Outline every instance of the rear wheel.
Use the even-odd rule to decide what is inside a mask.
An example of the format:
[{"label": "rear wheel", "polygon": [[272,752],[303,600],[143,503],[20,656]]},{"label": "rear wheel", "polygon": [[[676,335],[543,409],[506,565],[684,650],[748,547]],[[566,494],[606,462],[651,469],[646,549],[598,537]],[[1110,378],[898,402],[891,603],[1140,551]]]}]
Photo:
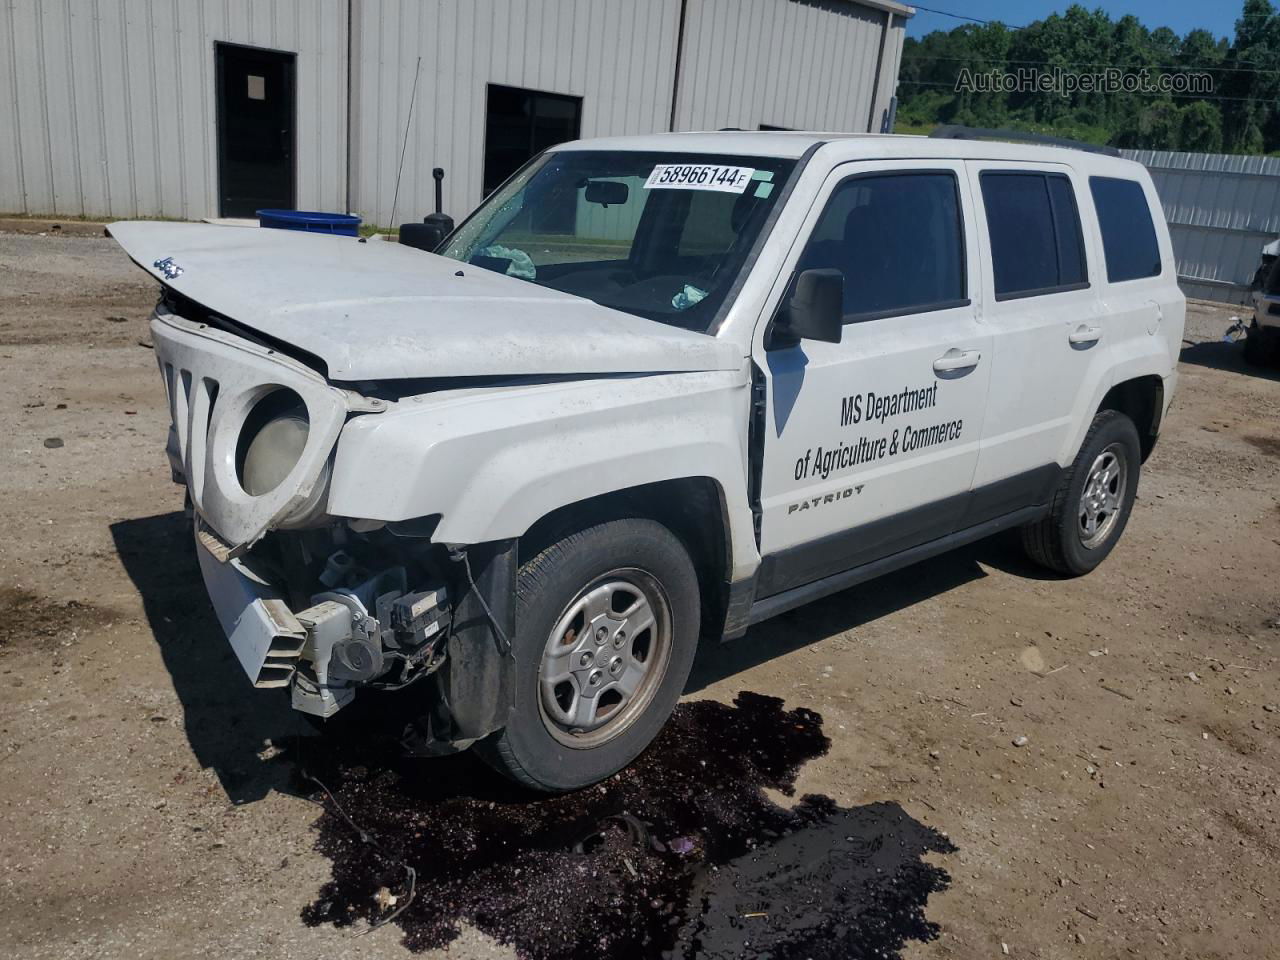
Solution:
[{"label": "rear wheel", "polygon": [[1138,434],[1133,423],[1125,414],[1105,409],[1095,417],[1072,467],[1067,471],[1053,497],[1049,516],[1022,528],[1023,546],[1030,558],[1044,566],[1064,574],[1076,576],[1091,572],[1111,552],[1126,526],[1136,494],[1141,456]]},{"label": "rear wheel", "polygon": [[518,574],[513,707],[506,727],[476,747],[488,764],[526,786],[545,791],[570,790],[603,780],[631,762],[653,739],[674,708],[691,668],[699,629],[699,601],[696,572],[681,542],[661,524],[641,518],[600,523],[556,542],[522,565]]}]

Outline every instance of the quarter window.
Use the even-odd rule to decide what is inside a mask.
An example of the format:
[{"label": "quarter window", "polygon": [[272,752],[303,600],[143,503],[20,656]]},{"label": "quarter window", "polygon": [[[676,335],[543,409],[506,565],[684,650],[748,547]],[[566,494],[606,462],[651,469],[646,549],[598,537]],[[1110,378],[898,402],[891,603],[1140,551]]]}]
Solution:
[{"label": "quarter window", "polygon": [[1090,187],[1102,235],[1108,280],[1112,283],[1160,275],[1162,267],[1156,232],[1145,193],[1138,182],[1118,178],[1090,177]]},{"label": "quarter window", "polygon": [[949,171],[856,176],[837,187],[819,219],[798,264],[798,269],[837,268],[844,276],[844,310],[846,323],[967,304],[963,234],[956,178]]},{"label": "quarter window", "polygon": [[997,300],[1045,294],[1087,286],[1087,268],[1078,211],[1070,181],[1065,175],[1018,171],[1014,172],[983,172],[980,177],[992,258],[995,292]]}]

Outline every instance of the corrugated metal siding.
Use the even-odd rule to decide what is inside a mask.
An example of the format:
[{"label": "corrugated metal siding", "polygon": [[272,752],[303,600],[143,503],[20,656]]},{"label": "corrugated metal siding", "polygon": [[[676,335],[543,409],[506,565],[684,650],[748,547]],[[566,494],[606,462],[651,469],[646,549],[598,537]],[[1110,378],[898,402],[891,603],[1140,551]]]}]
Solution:
[{"label": "corrugated metal siding", "polygon": [[679,130],[705,130],[729,126],[755,130],[762,124],[799,129],[851,131],[879,130],[879,112],[869,128],[873,99],[889,103],[902,41],[902,33],[891,28],[884,59],[894,70],[877,91],[876,75],[887,18],[903,20],[883,10],[841,0],[689,0],[675,128]]},{"label": "corrugated metal siding", "polygon": [[1180,281],[1186,295],[1243,304],[1247,299],[1252,278],[1260,259],[1260,248],[1280,234],[1280,158],[1153,151],[1121,151],[1126,158],[1145,164],[1153,177],[1170,229]]},{"label": "corrugated metal siding", "polygon": [[896,93],[906,29],[907,17],[894,14],[891,19],[884,55],[881,63],[875,108],[873,112],[869,132],[880,132],[882,123],[887,117],[891,102]]},{"label": "corrugated metal siding", "polygon": [[217,215],[214,71],[214,42],[224,41],[297,53],[297,200],[301,207],[344,210],[346,170],[347,6],[345,0],[10,0],[0,12],[0,130],[16,132],[0,146],[0,211],[110,218],[153,216],[192,219]]},{"label": "corrugated metal siding", "polygon": [[583,97],[581,136],[646,133],[667,129],[671,99],[679,0],[529,0],[520,3],[504,0],[365,0],[357,6],[353,23],[354,111],[352,152],[353,207],[369,222],[389,224],[417,59],[422,56],[422,71],[409,134],[395,220],[417,220],[434,208],[433,166],[445,168],[445,209],[457,218],[468,213],[482,198],[486,84],[493,83]]},{"label": "corrugated metal siding", "polygon": [[[0,138],[0,212],[118,217],[153,216],[193,219],[218,214],[214,42],[224,41],[297,53],[297,200],[299,207],[356,211],[373,223],[389,224],[415,68],[421,56],[422,70],[405,156],[396,220],[414,220],[433,208],[432,166],[446,168],[446,210],[461,217],[482,198],[486,84],[495,83],[583,97],[582,136],[649,133],[669,129],[675,80],[681,0],[355,0],[348,59],[348,0],[3,0],[0,10],[0,130],[14,134]],[[893,93],[906,19],[901,12],[851,0],[688,0],[676,129],[760,126],[875,131]],[[351,70],[353,128],[348,132],[347,71]]]}]

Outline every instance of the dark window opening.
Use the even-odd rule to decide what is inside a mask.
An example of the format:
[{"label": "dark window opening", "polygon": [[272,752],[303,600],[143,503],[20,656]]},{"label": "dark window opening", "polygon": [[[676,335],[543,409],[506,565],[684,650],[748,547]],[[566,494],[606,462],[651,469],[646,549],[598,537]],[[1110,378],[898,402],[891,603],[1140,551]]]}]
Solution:
[{"label": "dark window opening", "polygon": [[983,172],[980,178],[991,248],[995,293],[998,300],[1078,289],[1088,285],[1087,266],[1078,211],[1071,183],[1065,175],[1029,172]]},{"label": "dark window opening", "polygon": [[1162,267],[1157,238],[1149,206],[1141,184],[1135,181],[1103,177],[1090,177],[1090,186],[1103,240],[1108,279],[1111,283],[1160,275]]},{"label": "dark window opening", "polygon": [[491,84],[487,88],[486,123],[483,180],[483,189],[486,196],[491,193],[531,158],[549,147],[580,138],[582,98]]},{"label": "dark window opening", "polygon": [[837,186],[812,232],[796,269],[835,268],[844,276],[844,312],[847,323],[967,304],[964,241],[956,177],[948,171],[856,176]]}]

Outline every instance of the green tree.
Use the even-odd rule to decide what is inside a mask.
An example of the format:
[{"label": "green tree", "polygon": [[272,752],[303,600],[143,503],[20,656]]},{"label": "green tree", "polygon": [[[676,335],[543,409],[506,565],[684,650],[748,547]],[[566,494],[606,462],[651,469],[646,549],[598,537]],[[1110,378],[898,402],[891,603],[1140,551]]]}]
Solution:
[{"label": "green tree", "polygon": [[1178,144],[1177,149],[1190,152],[1219,153],[1222,149],[1222,112],[1213,104],[1204,100],[1199,100],[1189,104],[1181,109]]},{"label": "green tree", "polygon": [[[1114,19],[1104,11],[1076,4],[1016,31],[1000,23],[967,25],[905,41],[901,73],[899,118],[915,125],[950,122],[1018,128],[1128,146],[1205,151],[1255,152],[1280,149],[1280,17],[1270,0],[1243,0],[1242,15],[1230,40],[1198,28],[1181,37],[1163,25],[1150,29],[1131,15]],[[1147,75],[1202,73],[1214,84],[1208,93],[1156,93],[1144,90],[1110,92],[1082,89],[1064,92],[1036,89],[989,93],[957,89],[956,80],[963,69],[974,75],[994,70],[1012,73],[1025,69],[1079,75],[1109,68]]]}]

